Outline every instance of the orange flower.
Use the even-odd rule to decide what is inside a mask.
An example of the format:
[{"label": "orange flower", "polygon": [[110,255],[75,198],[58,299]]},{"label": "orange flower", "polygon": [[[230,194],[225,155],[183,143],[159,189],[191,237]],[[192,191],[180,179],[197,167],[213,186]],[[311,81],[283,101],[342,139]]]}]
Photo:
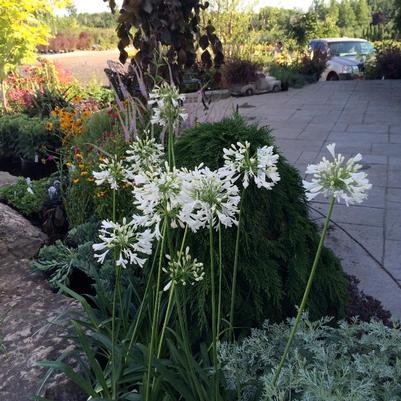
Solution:
[{"label": "orange flower", "polygon": [[46,123],[46,128],[49,132],[50,131],[53,129],[53,123],[49,121]]}]

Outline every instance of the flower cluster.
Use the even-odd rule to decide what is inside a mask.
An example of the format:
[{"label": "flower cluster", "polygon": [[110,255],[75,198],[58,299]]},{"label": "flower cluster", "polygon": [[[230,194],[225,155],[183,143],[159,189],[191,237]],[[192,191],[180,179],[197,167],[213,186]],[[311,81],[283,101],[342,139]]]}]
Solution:
[{"label": "flower cluster", "polygon": [[122,183],[127,182],[128,176],[127,170],[122,161],[121,161],[115,156],[112,158],[104,158],[99,165],[100,171],[92,173],[98,186],[105,184],[109,185],[112,190],[117,190]]},{"label": "flower cluster", "polygon": [[182,177],[181,172],[175,169],[170,171],[168,165],[164,165],[164,169],[156,171],[153,175],[144,173],[136,175],[134,179],[135,187],[133,191],[134,203],[137,208],[142,214],[133,216],[138,225],[145,227],[153,227],[157,238],[161,237],[160,228],[160,223],[164,218],[168,218],[173,228],[177,226],[177,222],[181,224],[178,219],[181,208],[178,198],[182,188]]},{"label": "flower cluster", "polygon": [[160,168],[164,154],[163,150],[163,146],[157,143],[154,138],[151,138],[149,133],[145,133],[146,135],[144,139],[140,139],[131,143],[130,147],[127,151],[127,155],[126,159],[130,164],[130,168],[133,174],[140,174],[144,172],[154,171]]},{"label": "flower cluster", "polygon": [[106,220],[102,222],[101,228],[99,232],[99,237],[102,242],[93,245],[93,251],[102,253],[95,253],[96,259],[102,264],[110,251],[115,251],[118,255],[116,262],[117,266],[121,266],[125,268],[129,265],[136,264],[142,268],[147,259],[139,256],[142,255],[150,255],[152,251],[152,247],[153,237],[149,229],[143,232],[139,232],[132,221],[127,223],[125,217],[122,224],[117,223]]},{"label": "flower cluster", "polygon": [[205,275],[203,264],[197,261],[197,259],[192,259],[192,257],[189,253],[189,247],[186,247],[185,253],[177,252],[177,256],[174,260],[168,255],[165,256],[169,261],[167,268],[163,268],[162,270],[169,275],[170,280],[162,290],[167,291],[174,285],[180,285],[184,286],[189,285],[193,285],[198,282],[203,280]]},{"label": "flower cluster", "polygon": [[332,161],[328,160],[324,157],[321,162],[315,165],[308,165],[306,173],[313,175],[312,180],[303,182],[308,200],[311,200],[320,194],[329,197],[334,196],[339,203],[342,198],[347,206],[358,203],[362,203],[367,197],[367,192],[371,187],[366,173],[360,171],[363,167],[357,163],[363,159],[360,153],[346,161],[344,156],[335,154],[335,143],[326,146],[333,159]]},{"label": "flower cluster", "polygon": [[174,85],[164,82],[159,86],[155,86],[151,93],[149,95],[149,99],[148,103],[152,108],[153,114],[151,120],[152,124],[157,124],[164,127],[170,124],[176,126],[180,120],[186,120],[188,116],[185,112],[182,104],[185,99],[184,95],[179,93],[179,89]]},{"label": "flower cluster", "polygon": [[280,177],[277,166],[279,155],[273,153],[273,146],[268,147],[264,146],[257,149],[256,154],[251,156],[250,151],[250,144],[247,140],[245,144],[238,142],[236,145],[232,144],[230,148],[223,149],[226,170],[224,174],[228,175],[234,172],[234,178],[235,180],[242,176],[242,183],[244,188],[248,188],[250,180],[254,180],[254,181],[258,188],[272,189],[276,183],[280,181]]},{"label": "flower cluster", "polygon": [[83,131],[84,121],[89,118],[92,114],[92,112],[87,110],[82,112],[76,109],[63,109],[58,107],[51,112],[52,121],[47,123],[47,129],[49,129],[51,123],[51,129],[55,129],[59,130],[62,134],[63,138],[63,143],[67,143],[70,141],[71,137],[81,135]]},{"label": "flower cluster", "polygon": [[78,147],[74,147],[73,154],[71,161],[67,162],[66,165],[69,169],[72,180],[72,184],[76,185],[82,183],[82,180],[89,182],[93,182],[94,178],[89,173],[90,168],[89,164],[85,161],[81,151]]},{"label": "flower cluster", "polygon": [[198,229],[211,226],[218,229],[219,222],[228,228],[237,223],[236,216],[238,213],[238,206],[240,199],[238,187],[233,182],[230,175],[222,175],[220,170],[213,171],[206,167],[201,166],[191,171],[183,174],[183,186],[179,198],[182,208],[179,216],[181,220],[190,227],[195,233]]}]

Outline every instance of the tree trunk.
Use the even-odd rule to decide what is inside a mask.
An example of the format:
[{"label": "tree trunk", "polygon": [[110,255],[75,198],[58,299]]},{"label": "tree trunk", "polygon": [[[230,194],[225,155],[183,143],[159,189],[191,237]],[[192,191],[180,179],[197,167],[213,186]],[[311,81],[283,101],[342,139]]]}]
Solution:
[{"label": "tree trunk", "polygon": [[8,112],[8,105],[6,95],[6,86],[4,80],[1,80],[1,84],[2,102],[4,111]]}]

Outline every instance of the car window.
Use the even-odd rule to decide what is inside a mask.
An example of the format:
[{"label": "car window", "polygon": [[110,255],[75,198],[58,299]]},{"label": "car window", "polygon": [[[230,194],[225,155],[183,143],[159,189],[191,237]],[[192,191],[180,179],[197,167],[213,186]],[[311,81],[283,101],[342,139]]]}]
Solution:
[{"label": "car window", "polygon": [[348,41],[344,42],[337,42],[329,43],[330,54],[333,56],[348,56],[352,55],[365,54],[363,55],[369,54],[373,52],[373,45],[369,42],[355,42]]}]

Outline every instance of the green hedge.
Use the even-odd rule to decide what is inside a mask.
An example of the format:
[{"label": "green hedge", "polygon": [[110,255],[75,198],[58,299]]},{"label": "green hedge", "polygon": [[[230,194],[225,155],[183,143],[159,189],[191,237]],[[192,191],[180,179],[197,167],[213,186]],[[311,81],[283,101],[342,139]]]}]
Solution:
[{"label": "green hedge", "polygon": [[[300,176],[297,170],[287,163],[284,157],[280,155],[279,168],[281,180],[272,191],[260,190],[253,185],[248,187],[244,201],[243,221],[245,229],[242,234],[240,248],[236,319],[237,325],[251,327],[259,325],[267,318],[277,322],[295,313],[295,305],[299,305],[304,291],[319,239],[319,234],[316,226],[310,219]],[[178,166],[193,167],[203,162],[213,170],[223,164],[223,149],[238,141],[249,141],[253,148],[273,144],[270,128],[251,125],[237,114],[218,123],[200,124],[186,131],[177,140],[175,149]],[[313,319],[328,315],[340,318],[344,317],[347,294],[347,282],[339,261],[330,250],[324,249],[311,295],[309,307],[310,315]],[[230,290],[236,230],[230,229],[223,232],[223,258],[225,277],[224,284],[228,290],[224,292],[227,298],[223,300],[224,316],[228,315]],[[207,263],[208,257],[208,232],[202,232],[190,239],[190,247],[199,259]],[[196,299],[203,299],[205,308],[197,311],[197,318],[205,318],[209,299],[208,286],[206,282]]]},{"label": "green hedge", "polygon": [[0,157],[7,157],[20,156],[25,159],[34,161],[36,155],[41,156],[45,156],[48,148],[53,149],[59,146],[60,141],[58,137],[46,130],[46,121],[38,117],[30,117],[24,114],[14,114],[12,115],[5,115],[0,118]]}]

